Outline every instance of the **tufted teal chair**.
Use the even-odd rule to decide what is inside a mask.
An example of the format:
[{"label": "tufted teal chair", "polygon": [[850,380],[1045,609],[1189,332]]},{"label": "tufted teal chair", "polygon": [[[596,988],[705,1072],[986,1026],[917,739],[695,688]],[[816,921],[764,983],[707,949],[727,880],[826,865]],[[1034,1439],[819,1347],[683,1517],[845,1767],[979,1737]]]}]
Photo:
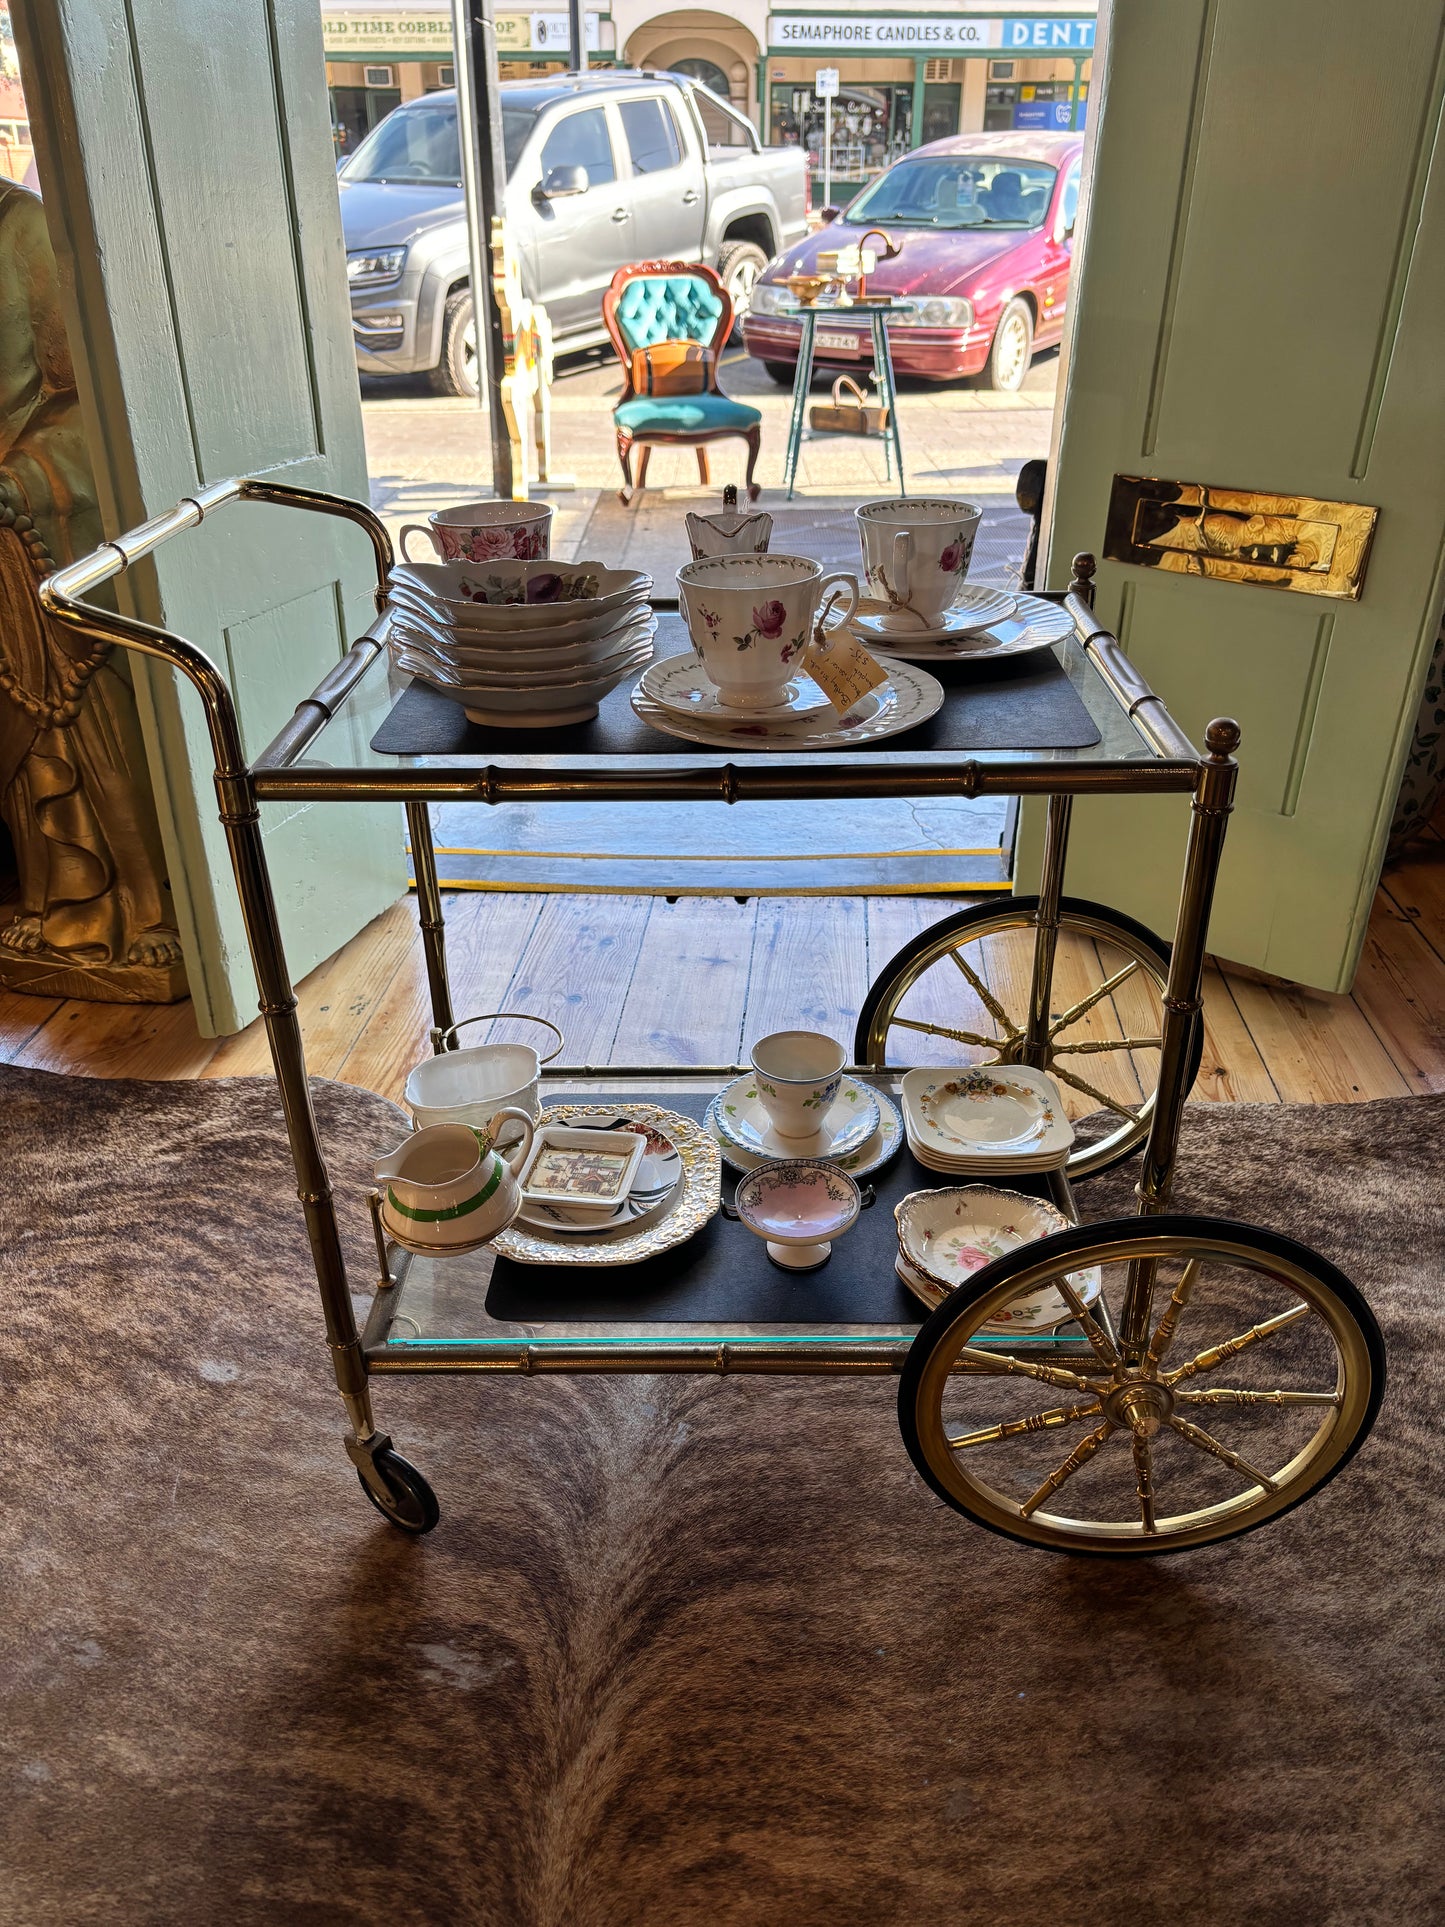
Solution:
[{"label": "tufted teal chair", "polygon": [[[717,386],[716,360],[733,327],[732,301],[713,270],[699,263],[647,262],[619,268],[603,298],[603,318],[626,375],[626,390],[613,414],[624,487],[619,493],[625,505],[635,496],[630,457],[634,442],[640,448],[636,488],[643,488],[652,444],[695,445],[701,481],[710,481],[705,443],[727,437],[739,437],[748,443],[746,482],[749,500],[760,493],[753,476],[762,434],[759,410],[726,397]],[[686,341],[699,344],[706,354],[671,373],[658,363],[647,375],[648,392],[638,385],[638,351]]]}]

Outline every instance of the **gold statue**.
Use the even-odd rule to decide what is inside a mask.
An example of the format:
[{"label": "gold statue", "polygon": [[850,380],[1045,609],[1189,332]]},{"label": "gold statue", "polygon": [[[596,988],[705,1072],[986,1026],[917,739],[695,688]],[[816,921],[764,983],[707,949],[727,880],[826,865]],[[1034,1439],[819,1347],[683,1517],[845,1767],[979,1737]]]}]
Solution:
[{"label": "gold statue", "polygon": [[73,368],[56,293],[56,267],[38,197],[0,179],[0,813],[15,847],[21,890],[20,913],[0,925],[0,983],[13,990],[102,1001],[171,1002],[186,994],[180,946],[173,920],[132,687],[118,657],[47,622],[35,588],[41,577],[97,546],[102,537]]}]

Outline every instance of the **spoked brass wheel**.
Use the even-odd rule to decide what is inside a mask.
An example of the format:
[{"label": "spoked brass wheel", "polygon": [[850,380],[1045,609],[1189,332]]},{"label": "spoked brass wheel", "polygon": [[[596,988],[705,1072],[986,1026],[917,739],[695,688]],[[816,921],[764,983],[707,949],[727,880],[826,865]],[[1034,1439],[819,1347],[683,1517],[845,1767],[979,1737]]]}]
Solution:
[{"label": "spoked brass wheel", "polygon": [[[1062,901],[1044,1066],[1059,1083],[1071,1119],[1102,1110],[1109,1118],[1103,1134],[1075,1145],[1067,1172],[1075,1180],[1112,1167],[1140,1147],[1149,1130],[1158,1078],[1163,992],[1169,968],[1169,947],[1140,923],[1102,905],[1066,896]],[[931,925],[896,954],[876,979],[863,1005],[855,1041],[855,1062],[881,1068],[889,1064],[960,1065],[1028,1061],[1025,1052],[1038,898],[1014,896],[998,906],[979,906]],[[1202,1053],[1202,1026],[1192,1046],[1189,1068],[1191,1085]]]},{"label": "spoked brass wheel", "polygon": [[[1026,1245],[982,1269],[929,1317],[911,1348],[899,1385],[900,1424],[914,1465],[937,1494],[981,1525],[1036,1547],[1072,1553],[1151,1554],[1207,1545],[1252,1530],[1297,1505],[1331,1478],[1359,1448],[1374,1422],[1385,1382],[1384,1352],[1376,1320],[1345,1275],[1302,1244],[1253,1227],[1208,1218],[1171,1216],[1084,1226]],[[1099,1285],[1103,1299],[1066,1355],[1034,1344],[994,1342],[982,1328],[1018,1297],[1054,1286],[1076,1313]],[[1117,1335],[1131,1263],[1153,1264],[1155,1281],[1146,1347],[1131,1361]]]}]

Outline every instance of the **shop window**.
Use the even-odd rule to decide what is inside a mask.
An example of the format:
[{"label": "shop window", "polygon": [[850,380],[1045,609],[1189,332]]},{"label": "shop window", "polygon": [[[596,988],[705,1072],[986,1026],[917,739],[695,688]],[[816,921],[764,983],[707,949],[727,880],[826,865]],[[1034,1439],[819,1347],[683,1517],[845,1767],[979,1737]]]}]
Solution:
[{"label": "shop window", "polygon": [[586,169],[591,187],[615,181],[616,173],[604,109],[594,108],[567,115],[553,128],[544,145],[541,158],[541,173],[544,180],[552,168],[581,166]]},{"label": "shop window", "polygon": [[[334,87],[330,91],[333,139],[338,156],[354,156],[368,136],[400,103],[400,91],[395,89],[370,89],[358,87]],[[458,158],[451,178],[460,179],[460,163]],[[455,145],[455,129],[453,124],[453,141]]]},{"label": "shop window", "polygon": [[[925,85],[921,139],[924,145],[959,133],[961,87],[956,83],[950,84],[929,83]],[[935,64],[946,66],[951,63],[940,62]]]},{"label": "shop window", "polygon": [[[863,184],[913,147],[913,83],[850,85],[845,82],[833,104],[832,131],[832,179],[837,185]],[[802,144],[807,148],[813,172],[822,174],[824,104],[807,84],[774,83],[770,100],[771,138],[774,144]]]},{"label": "shop window", "polygon": [[441,65],[438,70],[438,86],[445,88],[455,86],[455,69],[453,65]]},{"label": "shop window", "polygon": [[680,139],[668,105],[661,99],[622,100],[619,110],[634,172],[643,175],[664,172],[680,164],[682,155]]}]

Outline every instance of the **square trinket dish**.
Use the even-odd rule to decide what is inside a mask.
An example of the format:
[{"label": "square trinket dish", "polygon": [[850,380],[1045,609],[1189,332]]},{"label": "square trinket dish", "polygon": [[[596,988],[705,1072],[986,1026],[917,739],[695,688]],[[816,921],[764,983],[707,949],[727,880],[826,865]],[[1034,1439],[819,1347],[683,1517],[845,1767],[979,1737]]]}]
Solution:
[{"label": "square trinket dish", "polygon": [[629,1192],[646,1149],[646,1138],[637,1132],[544,1124],[536,1130],[535,1143],[521,1174],[521,1190],[524,1203],[561,1206],[580,1216],[610,1217]]}]

